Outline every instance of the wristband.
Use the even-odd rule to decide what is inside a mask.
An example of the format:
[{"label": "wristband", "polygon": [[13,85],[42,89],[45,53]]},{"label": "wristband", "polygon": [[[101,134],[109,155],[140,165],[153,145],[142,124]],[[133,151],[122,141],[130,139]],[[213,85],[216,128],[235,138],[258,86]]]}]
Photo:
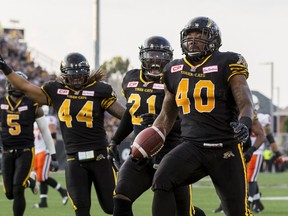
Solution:
[{"label": "wristband", "polygon": [[2,67],[2,70],[3,72],[6,76],[10,74],[10,72],[11,74],[13,70],[6,64],[5,63]]},{"label": "wristband", "polygon": [[276,152],[274,152],[276,158],[280,157],[281,155],[282,154],[278,151]]},{"label": "wristband", "polygon": [[251,128],[252,124],[252,119],[248,117],[244,116],[240,118],[239,122],[245,124],[248,128],[249,130]]},{"label": "wristband", "polygon": [[57,154],[52,154],[51,157],[52,161],[56,161],[57,160],[56,155]]}]

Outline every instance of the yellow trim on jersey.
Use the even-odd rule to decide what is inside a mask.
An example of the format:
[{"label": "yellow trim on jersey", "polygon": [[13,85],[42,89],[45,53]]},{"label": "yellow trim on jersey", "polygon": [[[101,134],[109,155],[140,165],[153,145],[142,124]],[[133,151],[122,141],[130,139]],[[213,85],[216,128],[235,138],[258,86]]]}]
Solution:
[{"label": "yellow trim on jersey", "polygon": [[[111,164],[112,173],[113,171],[114,182],[115,186],[116,186],[117,180],[117,175],[116,171],[112,165]],[[115,192],[116,187],[115,187],[113,191],[113,196],[117,195],[116,194],[116,190]],[[106,147],[107,153],[108,151],[108,147]]]},{"label": "yellow trim on jersey", "polygon": [[35,147],[32,147],[31,150],[32,158],[29,171],[28,175],[27,175],[22,184],[23,187],[27,187],[27,182],[30,176],[30,174],[34,168],[35,153]]},{"label": "yellow trim on jersey", "polygon": [[139,78],[142,83],[147,84],[154,83],[154,81],[145,81],[143,77],[144,76],[143,71],[144,70],[140,69],[140,73]]},{"label": "yellow trim on jersey", "polygon": [[15,106],[14,108],[13,106],[8,95],[7,94],[6,99],[12,111],[13,110],[14,111],[18,108],[22,101],[22,98],[19,100]]},{"label": "yellow trim on jersey", "polygon": [[[244,178],[247,179],[247,169],[245,159],[243,154],[242,145],[240,142],[237,146],[240,154],[242,165],[244,169],[243,170],[244,174]],[[245,202],[245,216],[252,216],[252,214],[251,214],[249,209],[248,202],[245,201],[244,204]],[[245,187],[245,200],[248,200],[248,181],[244,181]]]},{"label": "yellow trim on jersey", "polygon": [[237,75],[243,75],[247,78],[246,79],[249,77],[249,73],[247,68],[241,64],[236,64],[237,63],[233,64],[229,64],[229,67],[232,72],[232,74],[228,77],[228,81],[230,80],[232,76]]},{"label": "yellow trim on jersey", "polygon": [[184,59],[183,57],[184,62],[189,66],[192,68],[196,68],[202,65],[207,61],[208,61],[208,59],[213,55],[211,54],[205,58],[201,63],[195,66],[190,63],[185,56]]},{"label": "yellow trim on jersey", "polygon": [[74,203],[68,191],[67,190],[67,195],[71,203],[74,210],[75,212],[77,209],[77,207]]},{"label": "yellow trim on jersey", "polygon": [[116,97],[112,96],[112,97],[105,99],[103,99],[101,103],[101,107],[106,110],[107,109],[118,99]]},{"label": "yellow trim on jersey", "polygon": [[195,209],[193,204],[192,189],[192,184],[191,184],[187,187],[189,187],[189,200],[190,198],[189,203],[190,206],[189,207],[189,216],[191,216],[195,215]]},{"label": "yellow trim on jersey", "polygon": [[52,105],[52,102],[50,97],[43,87],[42,85],[41,87],[40,87],[42,91],[43,91],[47,98],[47,105]]}]

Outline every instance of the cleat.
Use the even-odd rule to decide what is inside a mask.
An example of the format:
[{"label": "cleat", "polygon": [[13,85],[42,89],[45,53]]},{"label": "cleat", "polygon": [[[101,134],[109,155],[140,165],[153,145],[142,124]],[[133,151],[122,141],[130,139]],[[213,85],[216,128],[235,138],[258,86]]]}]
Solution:
[{"label": "cleat", "polygon": [[222,206],[220,203],[220,206],[216,209],[211,212],[215,213],[224,213],[223,208],[222,210]]},{"label": "cleat", "polygon": [[67,191],[68,190],[65,189],[61,190],[62,202],[63,205],[66,205],[68,201]]},{"label": "cleat", "polygon": [[31,189],[32,193],[36,195],[38,193],[39,189],[39,183],[36,178],[36,172],[32,171],[30,174],[29,182],[29,186]]},{"label": "cleat", "polygon": [[62,198],[62,204],[65,205],[67,204],[68,200],[68,196],[66,196]]},{"label": "cleat", "polygon": [[259,213],[264,210],[264,206],[260,200],[254,200],[253,202],[252,211],[255,213]]},{"label": "cleat", "polygon": [[40,203],[38,204],[34,204],[33,208],[47,208],[48,206],[46,202],[46,204]]}]

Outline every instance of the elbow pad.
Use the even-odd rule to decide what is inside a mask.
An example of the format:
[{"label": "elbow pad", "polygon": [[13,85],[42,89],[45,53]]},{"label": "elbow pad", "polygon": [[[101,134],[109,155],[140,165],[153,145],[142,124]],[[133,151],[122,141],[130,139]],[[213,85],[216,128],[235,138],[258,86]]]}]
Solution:
[{"label": "elbow pad", "polygon": [[45,116],[43,116],[36,119],[36,123],[37,123],[43,138],[46,146],[48,150],[51,155],[56,153],[54,142],[52,138],[50,130],[48,126],[48,124],[46,120]]}]

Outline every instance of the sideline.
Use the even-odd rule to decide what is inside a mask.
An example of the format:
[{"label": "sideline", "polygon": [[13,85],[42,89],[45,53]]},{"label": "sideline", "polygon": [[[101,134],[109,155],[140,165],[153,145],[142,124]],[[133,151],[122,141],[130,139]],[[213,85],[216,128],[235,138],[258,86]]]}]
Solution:
[{"label": "sideline", "polygon": [[281,200],[279,201],[284,200],[288,200],[288,199],[287,195],[286,197],[261,197],[261,200]]}]

